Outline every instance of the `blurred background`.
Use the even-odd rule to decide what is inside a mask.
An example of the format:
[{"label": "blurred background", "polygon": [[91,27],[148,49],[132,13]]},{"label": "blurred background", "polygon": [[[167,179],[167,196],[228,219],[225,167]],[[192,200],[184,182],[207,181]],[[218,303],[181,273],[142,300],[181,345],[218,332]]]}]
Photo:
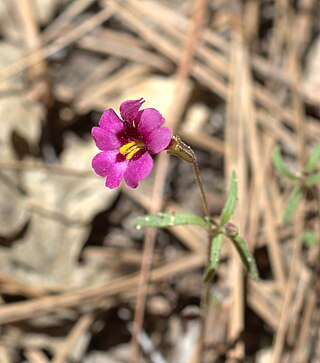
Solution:
[{"label": "blurred background", "polygon": [[[155,107],[166,117],[168,126],[196,151],[212,215],[218,217],[223,206],[232,170],[236,171],[239,184],[238,205],[234,220],[256,258],[262,281],[251,281],[243,271],[239,257],[227,241],[223,245],[221,263],[212,285],[205,362],[320,363],[319,254],[319,184],[301,203],[289,223],[283,223],[283,212],[293,185],[276,171],[272,164],[272,151],[279,144],[287,167],[294,173],[303,170],[311,148],[320,143],[320,3],[316,0],[42,0],[0,0],[0,363],[130,362],[132,328],[145,231],[136,229],[131,220],[152,210],[181,211],[203,214],[200,195],[190,165],[164,154],[156,158],[156,165],[150,177],[133,190],[125,187],[110,191],[91,169],[91,159],[98,151],[89,133],[105,109],[111,107],[117,112],[123,100],[145,98],[145,107]],[[140,362],[165,363],[193,363],[199,329],[198,314],[207,241],[205,233],[195,227],[182,226],[157,231],[140,348]],[[163,187],[155,189],[153,180],[163,180]],[[300,237],[309,230],[309,239]]]}]

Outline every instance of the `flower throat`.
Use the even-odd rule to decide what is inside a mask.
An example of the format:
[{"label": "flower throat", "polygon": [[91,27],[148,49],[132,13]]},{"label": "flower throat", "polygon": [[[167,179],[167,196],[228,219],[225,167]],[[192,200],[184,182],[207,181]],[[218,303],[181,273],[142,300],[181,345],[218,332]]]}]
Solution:
[{"label": "flower throat", "polygon": [[139,140],[140,141],[132,141],[120,147],[119,152],[126,157],[127,160],[130,160],[134,155],[145,147],[145,146],[144,142]]}]

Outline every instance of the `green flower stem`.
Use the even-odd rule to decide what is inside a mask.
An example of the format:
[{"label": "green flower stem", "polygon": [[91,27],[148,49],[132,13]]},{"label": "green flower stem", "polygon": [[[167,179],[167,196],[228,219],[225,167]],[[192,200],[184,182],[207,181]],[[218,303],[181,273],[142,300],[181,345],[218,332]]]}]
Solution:
[{"label": "green flower stem", "polygon": [[167,152],[171,155],[175,156],[183,160],[188,163],[192,164],[195,177],[199,187],[203,205],[204,210],[206,218],[211,225],[212,225],[209,209],[204,189],[203,184],[201,180],[200,173],[198,165],[196,156],[194,152],[191,147],[184,143],[178,135],[173,135],[170,143],[167,148]]},{"label": "green flower stem", "polygon": [[[208,268],[210,265],[210,254],[212,241],[215,233],[217,233],[217,229],[218,225],[211,217],[205,192],[203,184],[201,180],[200,173],[197,161],[196,156],[192,149],[181,140],[179,136],[173,136],[170,144],[167,149],[168,153],[177,157],[187,162],[192,164],[195,178],[199,187],[206,220],[208,224],[208,235],[207,256],[207,260],[204,272],[203,281],[205,280]],[[210,296],[209,282],[203,282],[201,294],[201,327],[199,340],[200,344],[199,343],[198,363],[204,360],[203,359],[205,344],[205,335],[207,328],[207,322],[206,318],[209,310],[209,294]]]},{"label": "green flower stem", "polygon": [[207,260],[203,275],[202,281],[202,286],[200,300],[201,322],[201,326],[199,339],[200,345],[199,363],[201,363],[203,360],[205,352],[205,341],[207,329],[207,318],[209,311],[210,289],[210,282],[205,282],[205,278],[207,273],[208,267],[210,264],[210,253],[212,246],[213,237],[215,232],[213,231],[208,233]]},{"label": "green flower stem", "polygon": [[199,187],[203,205],[204,211],[206,216],[209,222],[211,220],[210,213],[206,196],[203,184],[201,180],[200,173],[197,161],[196,159],[192,162],[194,174]]},{"label": "green flower stem", "polygon": [[[204,281],[207,273],[208,268],[210,265],[210,256],[211,246],[213,239],[214,233],[217,232],[213,230],[214,224],[212,218],[211,218],[207,200],[203,184],[201,180],[198,164],[195,157],[192,163],[194,174],[199,187],[203,206],[204,210],[209,226],[208,236],[207,255],[207,259],[205,269],[204,268],[203,281]],[[200,304],[201,312],[201,327],[199,340],[200,344],[200,355],[199,353],[200,363],[203,359],[205,350],[205,340],[207,328],[207,317],[209,309],[210,287],[209,282],[204,282],[203,282],[201,294],[201,300]]]}]

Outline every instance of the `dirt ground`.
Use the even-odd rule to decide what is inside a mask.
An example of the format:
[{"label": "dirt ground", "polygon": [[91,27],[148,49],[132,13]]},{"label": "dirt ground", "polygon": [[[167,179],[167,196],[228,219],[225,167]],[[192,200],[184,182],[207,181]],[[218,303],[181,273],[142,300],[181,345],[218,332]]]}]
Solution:
[{"label": "dirt ground", "polygon": [[[298,206],[286,223],[283,218],[293,187],[304,183],[310,151],[320,143],[320,2],[315,0],[25,0],[0,0],[0,363],[139,363],[199,363],[197,351],[203,315],[208,328],[201,342],[204,352],[201,363],[320,363],[320,237],[320,182],[306,189]],[[109,190],[91,168],[91,160],[98,151],[90,134],[105,109],[112,108],[118,113],[122,101],[142,98],[146,100],[144,107],[155,107],[166,119],[166,125],[192,147],[196,154],[212,217],[218,219],[225,202],[232,170],[236,172],[238,183],[238,203],[232,222],[237,226],[255,257],[260,276],[259,282],[249,278],[235,249],[227,240],[223,241],[220,264],[216,276],[209,286],[209,307],[204,317],[201,301],[203,290],[203,273],[208,254],[206,233],[198,226],[180,226],[154,230],[137,229],[133,222],[137,216],[164,211],[204,214],[199,190],[190,165],[164,152],[154,158],[155,166],[150,176],[132,190],[123,183],[118,189]],[[293,182],[282,176],[272,162],[273,149],[278,145],[287,168],[297,177]]]}]

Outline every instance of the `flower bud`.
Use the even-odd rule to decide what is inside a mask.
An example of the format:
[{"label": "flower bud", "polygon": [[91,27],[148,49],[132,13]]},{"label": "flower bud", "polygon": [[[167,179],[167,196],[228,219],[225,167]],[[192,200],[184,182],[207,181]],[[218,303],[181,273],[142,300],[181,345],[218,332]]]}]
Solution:
[{"label": "flower bud", "polygon": [[167,152],[171,155],[178,157],[183,160],[189,163],[193,163],[196,161],[196,157],[194,152],[191,148],[191,147],[184,143],[179,136],[175,135],[173,135],[170,143],[167,148]]},{"label": "flower bud", "polygon": [[225,232],[227,236],[233,238],[231,237],[236,237],[238,235],[239,231],[237,226],[236,226],[232,223],[228,222],[225,226],[224,229],[225,227]]}]

